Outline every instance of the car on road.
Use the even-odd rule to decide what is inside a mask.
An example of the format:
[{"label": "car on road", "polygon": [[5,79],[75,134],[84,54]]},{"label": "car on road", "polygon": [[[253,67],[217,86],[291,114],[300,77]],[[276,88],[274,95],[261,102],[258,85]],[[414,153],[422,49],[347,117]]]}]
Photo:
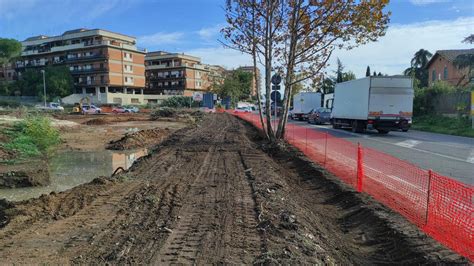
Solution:
[{"label": "car on road", "polygon": [[330,123],[331,110],[327,108],[321,107],[317,108],[315,108],[310,111],[307,115],[307,122],[311,124],[311,123],[318,124]]},{"label": "car on road", "polygon": [[253,110],[249,107],[238,107],[234,109],[234,113],[251,113],[252,111]]},{"label": "car on road", "polygon": [[129,107],[121,106],[117,106],[112,109],[112,113],[138,113],[139,111],[140,110],[136,107]]},{"label": "car on road", "polygon": [[102,112],[101,108],[98,107],[94,105],[83,104],[81,108],[82,110],[82,114],[100,114]]},{"label": "car on road", "polygon": [[125,106],[124,108],[127,110],[131,113],[138,113],[140,111],[138,107],[134,106]]},{"label": "car on road", "polygon": [[59,103],[51,102],[45,106],[41,105],[37,105],[36,108],[43,111],[64,111],[64,107],[62,107]]}]

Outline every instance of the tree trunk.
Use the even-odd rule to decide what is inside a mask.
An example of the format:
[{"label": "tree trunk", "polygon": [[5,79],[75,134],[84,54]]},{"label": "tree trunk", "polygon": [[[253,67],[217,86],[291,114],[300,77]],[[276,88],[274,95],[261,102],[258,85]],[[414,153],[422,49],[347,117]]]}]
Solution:
[{"label": "tree trunk", "polygon": [[272,127],[271,120],[271,110],[270,99],[271,89],[272,55],[272,48],[273,43],[272,38],[273,9],[273,0],[267,0],[267,14],[265,24],[266,22],[265,29],[265,45],[264,49],[265,53],[265,81],[266,93],[265,98],[267,125],[267,133],[271,142],[275,141],[275,135]]},{"label": "tree trunk", "polygon": [[288,55],[288,59],[285,82],[284,81],[285,89],[283,104],[283,111],[280,117],[280,119],[276,136],[277,139],[284,139],[285,134],[285,130],[288,118],[288,111],[290,104],[292,85],[294,74],[294,67],[296,50],[297,36],[297,16],[299,9],[300,4],[295,4],[292,11],[292,17],[290,21],[292,21],[290,36],[290,46]]}]

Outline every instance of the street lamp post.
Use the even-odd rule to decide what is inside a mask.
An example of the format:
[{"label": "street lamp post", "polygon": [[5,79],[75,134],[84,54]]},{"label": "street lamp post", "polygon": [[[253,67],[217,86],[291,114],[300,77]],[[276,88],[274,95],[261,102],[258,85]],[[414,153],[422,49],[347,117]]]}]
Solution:
[{"label": "street lamp post", "polygon": [[43,75],[43,79],[44,95],[44,107],[45,107],[47,106],[46,101],[46,92],[45,77],[45,70],[41,70],[41,71]]}]

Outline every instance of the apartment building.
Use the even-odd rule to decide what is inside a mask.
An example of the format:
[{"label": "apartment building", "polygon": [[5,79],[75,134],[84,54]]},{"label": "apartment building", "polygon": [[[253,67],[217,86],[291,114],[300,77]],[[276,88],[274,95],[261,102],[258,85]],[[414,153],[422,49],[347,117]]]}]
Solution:
[{"label": "apartment building", "polygon": [[65,32],[61,35],[49,37],[42,35],[29,38],[22,42],[22,48],[21,59],[16,62],[16,69],[20,72],[28,68],[43,68],[47,66],[63,65],[69,68],[74,80],[74,94],[76,98],[88,96],[99,103],[141,104],[140,97],[131,97],[126,95],[142,94],[145,87],[145,71],[144,60],[146,51],[136,48],[136,38],[122,34],[100,29],[77,29]]},{"label": "apartment building", "polygon": [[10,63],[5,63],[7,64],[0,65],[0,82],[9,82],[14,81],[18,79],[17,73],[15,70],[14,64]]},{"label": "apartment building", "polygon": [[212,87],[213,80],[219,80],[218,76],[220,67],[207,65],[201,63],[201,58],[181,53],[170,53],[162,51],[148,52],[145,57],[146,75],[146,87],[145,94],[179,95],[190,96],[196,91],[206,92]]},{"label": "apartment building", "polygon": [[432,85],[436,82],[441,80],[450,84],[454,86],[460,86],[462,87],[467,86],[471,83],[474,82],[472,73],[469,73],[469,69],[468,67],[461,69],[454,65],[454,62],[458,56],[463,55],[474,55],[474,49],[457,49],[455,50],[438,50],[433,56],[428,63],[426,67],[428,71],[429,77],[429,85]]},{"label": "apartment building", "polygon": [[[252,79],[252,85],[251,92],[251,96],[256,96],[258,88],[258,84],[261,80],[261,74],[259,69],[257,68],[257,82],[256,84],[255,79]],[[253,66],[242,66],[236,69],[249,73],[251,73],[253,76],[254,71]]]}]

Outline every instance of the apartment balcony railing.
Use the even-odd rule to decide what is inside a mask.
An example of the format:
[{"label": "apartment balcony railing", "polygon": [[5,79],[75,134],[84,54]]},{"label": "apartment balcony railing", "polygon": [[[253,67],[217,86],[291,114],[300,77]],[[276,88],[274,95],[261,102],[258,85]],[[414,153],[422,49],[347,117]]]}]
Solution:
[{"label": "apartment balcony railing", "polygon": [[87,81],[74,82],[74,85],[79,86],[86,86],[90,85],[88,86],[97,85],[107,85],[108,83],[108,81],[104,81],[96,80],[98,81],[94,80],[95,81],[89,80],[85,80]]},{"label": "apartment balcony railing", "polygon": [[90,73],[103,72],[107,72],[108,70],[108,68],[102,67],[103,68],[98,67],[97,68],[83,69],[76,69],[70,70],[71,74],[83,74]]},{"label": "apartment balcony railing", "polygon": [[185,78],[185,76],[174,76],[171,75],[167,76],[160,77],[154,76],[148,76],[147,78],[151,81],[159,81],[174,80],[178,79],[180,80],[184,80]]},{"label": "apartment balcony railing", "polygon": [[93,54],[93,55],[77,57],[68,57],[64,60],[67,62],[92,60],[106,59],[109,58],[105,55],[97,54]]},{"label": "apartment balcony railing", "polygon": [[135,45],[131,45],[113,41],[104,41],[86,42],[64,45],[60,46],[48,47],[44,47],[40,49],[28,50],[22,51],[21,55],[24,56],[32,55],[51,52],[68,51],[66,50],[78,49],[86,47],[100,46],[105,45],[118,47],[131,50],[135,50],[143,52],[146,52],[146,49],[141,48],[137,48]]}]

